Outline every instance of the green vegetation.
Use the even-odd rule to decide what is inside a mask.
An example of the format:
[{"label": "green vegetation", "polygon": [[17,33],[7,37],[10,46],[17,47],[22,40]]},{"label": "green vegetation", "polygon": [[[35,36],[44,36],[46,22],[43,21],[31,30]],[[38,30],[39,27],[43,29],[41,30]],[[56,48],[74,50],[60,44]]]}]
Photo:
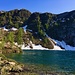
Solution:
[{"label": "green vegetation", "polygon": [[35,32],[39,33],[37,34],[40,38],[40,36],[43,37],[45,32],[47,34],[51,37],[51,38],[60,40],[61,41],[62,40],[66,42],[68,44],[72,46],[75,46],[75,41],[74,43],[75,37],[75,25],[74,27],[75,23],[75,18],[74,20],[75,16],[75,13],[74,15],[75,11],[70,11],[72,12],[67,12],[59,14],[55,15],[57,14],[48,13],[46,12],[47,13],[42,13],[36,12],[31,14],[31,15],[28,19],[26,24],[28,25],[27,29],[29,29],[33,31],[33,33],[37,33]]},{"label": "green vegetation", "polygon": [[14,33],[13,32],[9,32],[6,38],[5,37],[6,41],[7,42],[13,43],[14,41]]},{"label": "green vegetation", "polygon": [[[0,29],[0,54],[1,52],[0,57],[0,71],[2,71],[2,74],[5,75],[42,75],[47,74],[56,75],[60,74],[58,75],[70,75],[67,73],[51,72],[50,68],[48,69],[43,67],[43,64],[42,66],[38,66],[30,65],[32,66],[19,64],[18,63],[12,60],[7,58],[3,55],[2,56],[2,52],[3,54],[10,53],[21,53],[22,51],[19,47],[14,44],[14,42],[17,42],[19,46],[20,45],[24,43],[26,47],[30,42],[31,40],[34,44],[38,45],[38,44],[42,45],[42,46],[47,48],[52,49],[53,47],[51,40],[47,37],[46,36],[47,33],[51,38],[56,39],[62,41],[60,40],[64,40],[67,44],[74,46],[75,46],[75,18],[74,20],[75,16],[75,11],[73,11],[66,13],[59,14],[55,15],[57,14],[46,13],[48,12],[44,13],[37,13],[39,12],[32,13],[25,9],[21,9],[21,10],[16,9],[14,10],[8,11],[1,13],[0,11],[0,27],[4,27],[5,26],[6,28],[10,28],[15,27],[19,29],[16,31],[7,31],[9,32],[2,30],[4,29]],[[24,30],[21,27],[27,25],[27,29],[25,34]],[[12,62],[16,64],[17,65],[11,65],[10,62]],[[30,31],[31,30],[33,31]]]},{"label": "green vegetation", "polygon": [[19,28],[16,38],[16,42],[20,45],[23,44],[23,34],[24,36],[23,32],[24,33],[22,28]]},{"label": "green vegetation", "polygon": [[0,49],[2,50],[4,46],[5,40],[4,42],[4,38],[2,38],[2,41],[0,43]]},{"label": "green vegetation", "polygon": [[[70,45],[75,46],[74,38],[75,34],[74,35],[75,31],[75,26],[74,28],[75,22],[75,18],[74,20],[75,16],[75,11],[67,12],[59,14],[54,14],[46,12],[47,13],[42,13],[36,12],[31,14],[31,12],[25,9],[19,9],[21,10],[16,9],[15,10],[7,11],[2,11],[2,14],[0,11],[0,27],[4,27],[5,26],[6,28],[10,28],[15,27],[19,29],[19,28],[23,26],[28,25],[27,28],[28,29],[32,30],[34,32],[32,32],[33,34],[37,32],[37,36],[42,39],[43,39],[43,38],[45,35],[46,32],[51,38],[57,39],[61,41],[63,39],[66,43]],[[22,37],[21,39],[17,39],[20,40],[22,41]],[[18,41],[19,45],[21,42],[19,43]],[[68,37],[69,36],[71,37]]]},{"label": "green vegetation", "polygon": [[6,29],[7,28],[15,27],[18,28],[24,25],[22,24],[27,21],[26,20],[29,18],[30,14],[31,16],[31,12],[29,12],[29,11],[25,9],[21,9],[21,10],[16,9],[14,10],[8,11],[1,13],[0,14],[0,27],[2,27],[6,25]]},{"label": "green vegetation", "polygon": [[19,47],[14,44],[15,40],[15,38],[17,38],[16,34],[15,36],[16,32],[11,32],[13,31],[7,32],[2,29],[0,29],[0,32],[2,32],[0,35],[0,53],[4,53],[2,54],[9,53],[19,53],[23,51],[19,48]]},{"label": "green vegetation", "polygon": [[[74,16],[75,11],[67,12],[60,14],[54,14],[46,12],[47,13],[42,13],[36,12],[31,14],[31,12],[25,9],[19,9],[21,10],[16,9],[14,10],[8,11],[4,11],[1,13],[0,11],[0,27],[4,27],[5,26],[6,28],[10,28],[15,27],[19,29],[21,27],[25,25],[29,25],[27,27],[27,29],[29,29],[33,31],[33,33],[36,33],[37,31],[37,36],[42,39],[45,35],[45,31],[51,38],[57,39],[61,41],[63,39],[66,43],[70,45],[75,46],[74,38],[75,34],[74,35],[75,31],[74,27],[75,23],[75,14]],[[23,42],[21,42],[22,40],[22,38],[17,40],[21,40],[20,43],[18,42],[19,44]],[[74,34],[71,34],[72,33]],[[71,37],[68,37],[69,36]],[[67,39],[69,40],[66,40]]]}]

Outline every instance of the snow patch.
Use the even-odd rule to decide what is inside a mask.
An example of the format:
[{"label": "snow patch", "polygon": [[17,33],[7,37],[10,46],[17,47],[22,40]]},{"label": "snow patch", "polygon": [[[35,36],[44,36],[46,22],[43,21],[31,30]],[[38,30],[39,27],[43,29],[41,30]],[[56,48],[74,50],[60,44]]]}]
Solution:
[{"label": "snow patch", "polygon": [[27,28],[26,30],[27,26],[26,24],[23,28],[26,33]]},{"label": "snow patch", "polygon": [[13,27],[10,29],[6,29],[5,25],[4,27],[1,27],[0,29],[3,29],[5,31],[11,31],[9,30],[15,31],[19,29]]},{"label": "snow patch", "polygon": [[60,46],[66,50],[71,50],[75,51],[75,47],[68,45],[62,40],[62,41],[55,40],[57,45]]},{"label": "snow patch", "polygon": [[[33,44],[30,40],[30,43],[29,45],[28,43],[28,46],[25,47],[24,43],[21,47],[22,50],[63,50],[58,46],[54,45],[54,48],[52,49],[45,48],[40,45],[41,44],[37,45]],[[30,48],[30,45],[31,43],[32,48]]]},{"label": "snow patch", "polygon": [[26,48],[23,44],[21,48],[23,50],[62,50],[60,47],[55,45],[53,49],[51,49],[45,48],[40,45],[38,45],[32,44],[32,47],[34,48],[30,48],[30,46],[26,46]]},{"label": "snow patch", "polygon": [[32,47],[31,49],[29,45],[25,47],[24,44],[23,44],[21,48],[23,50],[50,50],[47,48],[45,48],[40,45],[38,45],[32,44],[33,49]]},{"label": "snow patch", "polygon": [[30,50],[31,49],[30,46],[27,46],[25,47],[24,43],[21,48],[23,50],[27,50],[25,49]]},{"label": "snow patch", "polygon": [[53,50],[62,50],[59,46],[55,45]]},{"label": "snow patch", "polygon": [[12,27],[13,28],[9,29],[15,31],[19,29]]},{"label": "snow patch", "polygon": [[6,27],[1,27],[6,31],[9,31],[9,29],[4,28]]}]

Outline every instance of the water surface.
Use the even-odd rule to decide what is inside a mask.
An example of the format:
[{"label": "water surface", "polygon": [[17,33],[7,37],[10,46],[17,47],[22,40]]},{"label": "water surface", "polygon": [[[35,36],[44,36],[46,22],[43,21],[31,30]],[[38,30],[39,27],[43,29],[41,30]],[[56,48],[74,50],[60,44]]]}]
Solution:
[{"label": "water surface", "polygon": [[28,64],[41,65],[47,66],[51,68],[51,69],[55,71],[59,71],[63,72],[61,71],[70,72],[74,72],[75,70],[75,52],[73,51],[55,51],[43,50],[45,51],[39,50],[25,50],[25,52],[24,50],[22,54],[11,54],[7,57],[9,57],[13,59],[14,59],[19,62],[27,64],[26,63]]}]

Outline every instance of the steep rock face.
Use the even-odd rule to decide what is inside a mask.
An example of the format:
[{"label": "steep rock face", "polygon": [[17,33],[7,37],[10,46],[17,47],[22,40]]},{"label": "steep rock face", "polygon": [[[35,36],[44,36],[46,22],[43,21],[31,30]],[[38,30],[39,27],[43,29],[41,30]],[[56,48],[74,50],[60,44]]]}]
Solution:
[{"label": "steep rock face", "polygon": [[75,41],[74,43],[75,35],[75,11],[70,11],[72,12],[69,12],[57,15],[56,20],[56,22],[59,24],[56,26],[51,27],[49,31],[51,33],[48,33],[50,37],[51,35],[51,37],[59,40],[63,40],[68,44],[74,46],[75,46]]}]

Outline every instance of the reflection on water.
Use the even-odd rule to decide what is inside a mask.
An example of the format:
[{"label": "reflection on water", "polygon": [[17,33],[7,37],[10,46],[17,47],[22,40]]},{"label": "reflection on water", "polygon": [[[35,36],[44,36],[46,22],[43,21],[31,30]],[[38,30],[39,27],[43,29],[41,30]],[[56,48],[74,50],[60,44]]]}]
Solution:
[{"label": "reflection on water", "polygon": [[[30,50],[26,50],[28,51],[23,51],[23,53],[21,54],[13,54],[8,55],[8,57],[12,58],[19,62],[30,64],[41,64],[47,66],[48,66],[52,69],[58,71],[67,71],[72,72],[70,71],[75,71],[75,52],[71,51],[47,51],[49,50],[45,51],[47,50],[43,51],[39,50],[40,51]],[[11,57],[9,56],[11,55]]]}]

